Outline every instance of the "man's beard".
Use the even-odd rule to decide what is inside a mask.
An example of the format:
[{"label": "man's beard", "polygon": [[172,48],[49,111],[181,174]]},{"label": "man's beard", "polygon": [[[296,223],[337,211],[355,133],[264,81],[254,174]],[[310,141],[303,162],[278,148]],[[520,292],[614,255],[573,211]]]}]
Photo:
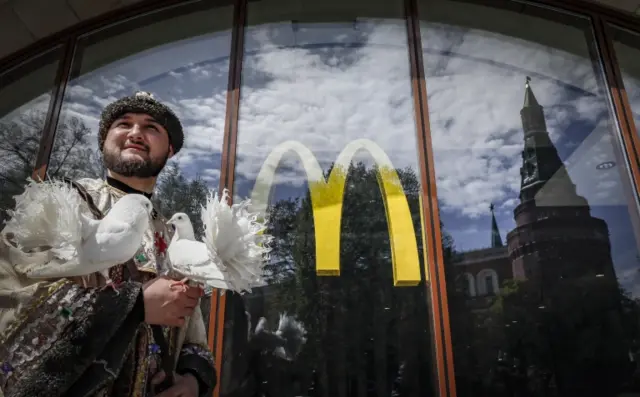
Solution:
[{"label": "man's beard", "polygon": [[158,176],[168,161],[169,153],[160,159],[155,159],[151,158],[146,160],[140,159],[131,159],[125,160],[122,156],[122,152],[117,152],[113,150],[109,150],[105,148],[103,155],[104,163],[106,169],[126,177],[149,178]]}]

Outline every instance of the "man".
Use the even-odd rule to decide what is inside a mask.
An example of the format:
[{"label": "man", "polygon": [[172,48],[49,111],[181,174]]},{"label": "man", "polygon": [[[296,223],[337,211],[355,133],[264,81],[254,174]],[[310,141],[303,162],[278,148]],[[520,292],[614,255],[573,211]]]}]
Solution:
[{"label": "man", "polygon": [[[171,288],[176,281],[156,275],[164,265],[166,247],[172,236],[165,223],[166,219],[155,211],[140,249],[128,264],[115,264],[110,270],[110,277],[117,285],[115,290],[104,288],[105,278],[96,274],[76,280],[67,279],[40,281],[31,280],[11,265],[12,255],[23,255],[8,241],[0,242],[0,291],[21,297],[19,306],[9,309],[0,309],[0,388],[5,396],[126,396],[188,397],[210,396],[216,383],[213,357],[207,346],[206,332],[198,303],[203,290],[196,288]],[[104,216],[117,200],[129,193],[139,193],[151,197],[158,176],[169,159],[181,150],[184,139],[182,125],[172,110],[146,93],[140,92],[132,96],[123,98],[107,106],[102,113],[99,128],[99,145],[108,174],[106,179],[82,179],[72,183],[86,201],[86,212],[96,217]],[[174,374],[167,374],[162,368],[174,368]],[[163,384],[164,379],[172,377],[171,384]]]}]

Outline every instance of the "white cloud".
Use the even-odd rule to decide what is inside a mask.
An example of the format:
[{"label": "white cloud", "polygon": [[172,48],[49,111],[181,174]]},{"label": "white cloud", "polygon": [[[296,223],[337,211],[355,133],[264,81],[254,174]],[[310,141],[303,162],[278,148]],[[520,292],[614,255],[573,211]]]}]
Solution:
[{"label": "white cloud", "polygon": [[[417,170],[417,157],[415,124],[407,55],[405,26],[398,23],[363,23],[361,27],[369,29],[370,33],[358,48],[338,47],[327,53],[313,48],[278,48],[268,42],[269,37],[293,36],[292,26],[279,24],[248,28],[249,41],[260,42],[266,51],[249,52],[245,57],[243,76],[267,76],[253,86],[250,82],[243,85],[239,121],[237,174],[253,181],[269,152],[278,144],[289,139],[298,140],[311,149],[323,166],[329,165],[348,142],[361,138],[371,138],[384,149],[397,167],[411,166]],[[313,44],[324,43],[335,44],[331,29],[318,30]],[[290,173],[289,184],[302,185],[307,177],[300,171]],[[382,46],[371,45],[372,42],[386,42]]]},{"label": "white cloud", "polygon": [[[570,124],[580,120],[592,124],[607,111],[605,102],[594,93],[596,81],[590,61],[580,56],[500,35],[433,25],[423,25],[423,40],[425,44],[430,117],[439,194],[444,210],[472,217],[486,215],[488,202],[514,207],[520,186],[520,172],[523,137],[520,116],[524,95],[524,76],[529,75],[540,76],[533,82],[537,98],[545,107],[548,129],[553,140],[557,142]],[[279,47],[270,39],[276,37],[280,42],[295,43],[291,25],[277,24],[248,28],[248,42],[253,43],[244,60],[243,81],[238,141],[238,175],[253,180],[267,155],[278,143],[294,138],[312,149],[325,167],[350,140],[366,137],[373,139],[386,151],[398,167],[410,165],[417,169],[415,126],[406,43],[406,29],[399,23],[382,21],[361,24],[369,34],[351,39],[351,44],[359,42],[360,46],[345,52],[343,47],[329,51],[330,56],[314,47]],[[329,47],[337,42],[329,29],[304,38],[308,44],[327,43]],[[452,29],[456,35],[456,53],[444,56],[437,53],[446,49]],[[289,183],[300,185],[305,181],[304,172],[291,173]],[[582,95],[570,95],[566,87],[582,90]]]},{"label": "white cloud", "polygon": [[[595,75],[582,34],[573,53],[501,34],[430,23],[421,25],[429,97],[430,125],[435,156],[438,193],[444,216],[475,220],[487,215],[490,201],[497,205],[502,229],[512,218],[520,187],[520,172],[523,137],[520,114],[524,96],[524,78],[529,74],[538,100],[544,107],[549,134],[562,152],[579,192],[595,203],[610,203],[620,186],[619,169],[594,174],[593,167],[613,157],[612,128],[606,121],[608,109]],[[239,118],[236,179],[253,182],[268,153],[278,144],[294,138],[310,148],[325,168],[351,140],[369,137],[383,148],[397,168],[409,166],[418,171],[416,133],[405,24],[398,21],[359,21],[355,29],[350,25],[303,24],[295,33],[289,22],[247,28]],[[104,105],[138,89],[147,90],[172,106],[180,116],[186,131],[186,146],[175,159],[192,178],[198,173],[217,187],[225,121],[229,43],[222,45],[223,34],[176,42],[123,59],[82,76],[69,85],[63,115],[79,116],[96,133],[99,114]],[[295,156],[286,157],[277,182],[301,187],[307,179]],[[486,231],[473,225],[474,233],[459,225],[452,228],[467,236],[473,234],[488,241]],[[588,133],[598,137],[588,149],[579,146]],[[567,155],[573,151],[588,154],[574,158]]]}]

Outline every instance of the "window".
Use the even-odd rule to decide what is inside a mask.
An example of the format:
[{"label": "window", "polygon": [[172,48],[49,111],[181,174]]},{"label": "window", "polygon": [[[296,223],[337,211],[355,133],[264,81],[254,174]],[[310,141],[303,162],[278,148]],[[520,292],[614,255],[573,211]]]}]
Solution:
[{"label": "window", "polygon": [[59,48],[55,48],[50,51],[32,59],[12,69],[0,74],[0,160],[0,229],[4,228],[6,210],[15,206],[14,196],[22,193],[26,179],[32,175],[39,150],[44,128],[61,52]]},{"label": "window", "polygon": [[495,293],[494,286],[493,282],[494,278],[492,275],[486,275],[484,280],[486,292],[487,292],[487,295],[494,295]]},{"label": "window", "polygon": [[[420,225],[419,196],[421,190],[407,37],[402,0],[297,2],[273,0],[248,3],[238,127],[237,160],[234,183],[236,198],[252,198],[254,209],[270,213],[270,231],[277,239],[268,269],[268,286],[258,288],[244,299],[251,303],[252,328],[263,315],[270,329],[276,330],[281,312],[294,316],[307,329],[307,339],[294,366],[298,382],[286,383],[292,389],[282,390],[277,382],[268,382],[266,394],[343,396],[370,395],[386,396],[401,393],[422,395],[432,389],[430,316],[419,248]],[[225,384],[223,368],[221,395],[231,395],[235,386],[230,382]],[[224,365],[233,366],[233,353],[230,349]],[[225,344],[231,343],[234,336],[225,334]],[[227,320],[235,320],[229,309]],[[227,302],[237,299],[231,294]]]},{"label": "window", "polygon": [[[499,390],[536,395],[606,395],[620,392],[631,380],[627,352],[632,349],[638,308],[633,298],[638,298],[637,260],[638,247],[633,225],[639,217],[633,198],[628,195],[629,176],[601,70],[589,19],[518,2],[491,2],[495,7],[454,0],[419,1],[421,34],[439,205],[443,233],[451,236],[458,255],[485,250],[494,254],[489,265],[497,275],[482,274],[477,285],[487,294],[498,294],[497,273],[501,281],[500,297],[487,308],[469,308],[456,296],[455,288],[448,288],[457,396],[494,395]],[[495,204],[496,223],[507,235],[506,247],[486,247],[492,232],[490,202]],[[445,272],[455,272],[452,261],[445,257]],[[637,64],[638,55],[628,54],[629,65]],[[507,363],[496,360],[500,352],[506,353]],[[614,162],[616,167],[598,167],[604,162]]]},{"label": "window", "polygon": [[[98,125],[102,109],[111,102],[139,91],[147,91],[174,110],[180,119],[185,135],[185,143],[180,152],[168,161],[156,187],[155,204],[166,218],[179,211],[186,212],[193,222],[198,239],[202,232],[199,211],[209,188],[218,189],[219,181],[231,42],[232,6],[212,7],[198,2],[194,4],[162,10],[117,24],[81,37],[78,42],[73,63],[73,74],[67,86],[48,170],[50,175],[63,175],[73,178],[100,178],[105,176],[101,154],[98,148]],[[201,308],[207,326],[209,315],[209,299],[203,299]]]},{"label": "window", "polygon": [[472,274],[466,273],[465,273],[460,277],[460,282],[462,286],[462,291],[465,297],[470,298],[476,296],[475,279]]},{"label": "window", "polygon": [[[477,286],[478,290],[478,294],[481,296],[490,296],[494,295],[498,292],[499,288],[498,274],[497,274],[496,270],[490,268],[486,268],[478,272],[474,280]],[[504,270],[505,266],[502,266],[502,270]],[[500,264],[504,265],[504,262]]]}]

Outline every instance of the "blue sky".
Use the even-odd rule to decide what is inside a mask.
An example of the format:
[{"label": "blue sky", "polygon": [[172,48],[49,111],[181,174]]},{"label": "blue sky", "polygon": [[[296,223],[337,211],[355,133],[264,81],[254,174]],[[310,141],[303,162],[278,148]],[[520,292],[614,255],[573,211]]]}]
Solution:
[{"label": "blue sky", "polygon": [[[625,176],[624,165],[614,151],[615,128],[610,121],[609,105],[598,85],[598,77],[588,58],[588,48],[581,30],[547,22],[545,27],[564,37],[573,48],[572,52],[509,36],[447,24],[422,23],[422,36],[436,174],[442,221],[461,251],[486,247],[490,242],[490,204],[494,202],[502,239],[514,227],[513,210],[518,203],[523,136],[519,112],[523,102],[525,76],[532,76],[532,86],[539,102],[544,106],[549,133],[579,192],[591,202],[593,215],[605,219],[611,231],[614,261],[620,278],[636,277],[637,251],[621,180]],[[419,168],[405,24],[400,20],[359,20],[350,23],[298,24],[283,22],[247,27],[239,118],[236,175],[238,196],[247,197],[263,161],[275,146],[287,140],[296,140],[309,147],[325,170],[347,143],[355,139],[369,138],[383,148],[395,166]],[[218,186],[226,103],[231,32],[224,30],[160,45],[90,71],[71,81],[65,96],[62,117],[79,117],[96,133],[101,107],[117,98],[142,88],[169,104],[179,113],[188,134],[185,147],[175,160],[190,178],[200,173],[213,188]],[[306,177],[295,155],[286,156],[278,176],[279,191],[294,194],[306,188]],[[111,43],[99,44],[84,49],[84,57],[95,62],[108,57]],[[603,171],[597,165],[613,160],[617,166]],[[358,158],[370,164],[372,160],[364,153]],[[188,17],[176,26],[189,27]],[[129,34],[143,34],[133,31],[116,40],[128,40]],[[525,23],[532,23],[527,16],[517,15]]]}]

